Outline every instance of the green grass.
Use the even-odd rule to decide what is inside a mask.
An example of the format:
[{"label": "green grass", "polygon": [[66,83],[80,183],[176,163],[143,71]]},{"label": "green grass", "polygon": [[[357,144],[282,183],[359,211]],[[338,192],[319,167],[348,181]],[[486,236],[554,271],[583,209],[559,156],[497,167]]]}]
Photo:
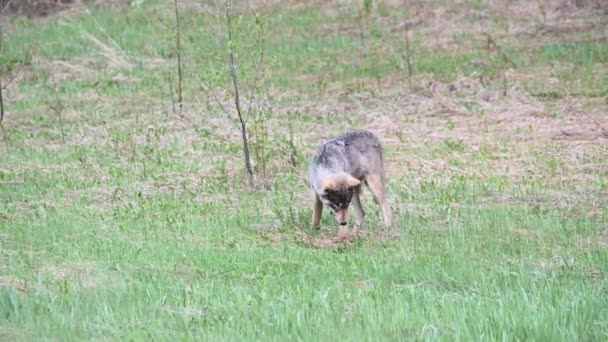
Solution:
[{"label": "green grass", "polygon": [[[593,100],[606,94],[606,43],[554,42],[523,49],[521,42],[504,39],[504,50],[527,78],[508,80],[511,88],[532,93],[526,98],[500,96],[501,56],[489,55],[466,35],[453,35],[460,46],[453,50],[429,45],[430,38],[412,30],[413,87],[391,79],[403,74],[402,33],[390,31],[405,11],[385,6],[374,7],[372,27],[361,43],[353,8],[334,13],[307,6],[271,12],[268,28],[267,62],[262,88],[273,88],[273,111],[251,119],[249,128],[268,129],[266,146],[257,130],[251,140],[269,168],[258,189],[247,187],[238,135],[219,109],[207,106],[197,76],[222,89],[227,82],[222,50],[209,30],[213,18],[185,10],[183,16],[186,65],[184,112],[173,114],[167,79],[172,76],[175,51],[170,40],[171,6],[161,1],[146,1],[144,6],[121,9],[97,8],[61,17],[10,20],[0,55],[3,79],[19,69],[22,75],[5,91],[6,127],[10,140],[0,157],[0,340],[380,340],[605,340],[608,336],[608,229],[607,180],[604,139],[597,138],[587,145],[542,136],[542,125],[561,123],[561,116],[573,118],[560,101],[565,97],[586,103],[590,114],[603,108]],[[377,126],[380,121],[389,169],[389,198],[395,210],[395,226],[382,230],[379,209],[367,194],[363,201],[368,220],[362,237],[352,243],[318,244],[333,238],[339,229],[326,214],[319,233],[308,229],[311,212],[305,177],[313,149],[323,138],[351,127]],[[494,117],[534,98],[561,115],[529,114],[526,128]],[[243,82],[251,81],[248,53],[252,17],[244,17],[238,32]],[[461,89],[459,80],[489,78],[486,88]],[[477,1],[466,6],[482,13],[492,6]],[[455,92],[432,88],[457,84]],[[430,6],[459,6],[436,0]],[[548,85],[547,77],[557,78],[558,86]],[[110,49],[104,51],[86,32]],[[53,108],[62,103],[61,119]],[[391,118],[389,126],[377,118]],[[290,126],[295,147],[289,143]]]},{"label": "green grass", "polygon": [[[26,294],[11,289],[3,290],[1,306],[6,325],[38,336],[84,339],[97,337],[171,339],[175,338],[272,339],[298,338],[307,339],[349,338],[363,339],[408,337],[458,339],[471,339],[483,335],[490,339],[602,339],[607,331],[603,323],[608,313],[602,300],[607,292],[602,279],[591,279],[590,269],[606,274],[606,250],[581,249],[576,239],[594,238],[600,231],[596,223],[583,217],[562,217],[558,211],[494,206],[476,208],[477,181],[464,179],[447,188],[428,186],[410,202],[430,205],[432,216],[405,214],[398,219],[399,240],[381,244],[373,239],[364,239],[353,246],[335,250],[312,249],[297,242],[288,229],[287,240],[276,244],[251,227],[265,218],[250,214],[267,206],[259,195],[241,195],[235,204],[246,209],[226,215],[226,203],[199,203],[190,196],[159,195],[100,210],[91,209],[100,204],[84,200],[67,209],[48,200],[33,205],[32,212],[4,229],[3,252],[8,274],[29,281]],[[25,188],[18,192],[27,197],[41,194],[41,190]],[[448,203],[470,203],[460,209],[451,209]],[[46,193],[59,191],[51,182]],[[64,198],[60,195],[53,200],[60,204]]]}]

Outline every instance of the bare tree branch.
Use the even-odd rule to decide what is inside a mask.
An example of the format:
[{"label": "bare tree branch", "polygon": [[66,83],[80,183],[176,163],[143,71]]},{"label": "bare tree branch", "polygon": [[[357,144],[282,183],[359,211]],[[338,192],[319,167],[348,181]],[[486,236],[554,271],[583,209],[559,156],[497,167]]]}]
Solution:
[{"label": "bare tree branch", "polygon": [[248,137],[246,127],[246,121],[243,116],[240,101],[238,83],[238,77],[234,57],[234,45],[232,39],[232,30],[231,15],[230,11],[232,6],[232,2],[227,2],[226,7],[226,21],[228,37],[228,46],[229,54],[228,59],[234,91],[235,105],[240,125],[246,171],[248,172],[249,183],[253,188],[254,182],[254,176],[251,164],[248,142]]},{"label": "bare tree branch", "polygon": [[407,23],[405,26],[405,38],[406,58],[408,74],[408,84],[411,90],[412,84],[412,71],[411,58],[411,54],[409,36],[409,29]]},{"label": "bare tree branch", "polygon": [[236,123],[237,119],[232,116],[228,110],[212,90],[210,85],[204,80],[200,79],[201,85],[206,89],[204,89],[208,94],[209,92],[216,103],[221,109],[229,120],[231,122],[238,128],[238,126]]},{"label": "bare tree branch", "polygon": [[11,76],[8,81],[4,83],[4,85],[0,88],[4,89],[8,89],[7,88],[16,78],[20,73],[22,70],[22,68],[21,68]]},{"label": "bare tree branch", "polygon": [[492,53],[492,50],[496,51],[497,53],[502,59],[506,67],[507,64],[513,68],[517,68],[517,64],[511,59],[505,53],[500,45],[498,45],[491,35],[489,33],[485,33],[485,34],[487,38],[487,47],[488,53]]},{"label": "bare tree branch", "polygon": [[257,82],[259,79],[260,70],[263,63],[264,57],[264,46],[263,31],[260,34],[259,43],[260,53],[260,57],[257,64],[255,64],[255,74],[250,92],[250,96],[249,101],[247,112],[245,117],[245,121],[247,122],[252,108],[253,103],[256,93]]},{"label": "bare tree branch", "polygon": [[236,110],[240,121],[243,122],[243,117],[241,111],[238,84],[238,78],[237,74],[236,67],[234,60],[233,43],[232,38],[231,15],[230,11],[231,7],[227,3],[226,10],[226,18],[228,38],[228,47],[229,51],[228,62],[230,68],[231,76],[234,92]]},{"label": "bare tree branch", "polygon": [[[210,94],[214,101],[217,105],[223,112],[232,124],[234,124],[237,129],[240,126],[236,123],[237,119],[232,116],[228,110],[212,90],[211,85],[205,80],[200,78],[196,78],[199,82],[205,93]],[[191,68],[196,69],[196,67],[190,59],[186,59],[186,61]]]},{"label": "bare tree branch", "polygon": [[7,4],[2,8],[0,10],[0,22],[2,21],[4,13],[9,7],[13,1],[14,0],[9,0]]},{"label": "bare tree branch", "polygon": [[411,90],[412,86],[412,71],[411,56],[410,41],[409,37],[410,33],[410,23],[408,22],[409,16],[410,4],[408,0],[404,0],[404,7],[408,14],[405,19],[404,24],[404,32],[405,52],[406,56],[405,57],[407,65],[408,79],[408,84]]},{"label": "bare tree branch", "polygon": [[183,79],[182,68],[182,62],[181,37],[180,20],[178,6],[178,0],[174,0],[174,5],[176,25],[176,49],[177,56],[178,88],[178,103],[180,111],[181,111],[183,107],[182,88]]},{"label": "bare tree branch", "polygon": [[2,122],[4,115],[4,108],[2,92],[3,92],[2,88],[1,79],[0,82],[0,123]]},{"label": "bare tree branch", "polygon": [[506,70],[508,66],[515,68],[517,68],[517,66],[506,54],[503,50],[501,46],[496,43],[496,42],[489,33],[484,33],[487,37],[487,46],[488,54],[491,54],[494,50],[499,55],[502,61],[501,71],[501,75],[503,88],[503,96],[506,96],[508,91],[508,86],[507,81]]},{"label": "bare tree branch", "polygon": [[177,111],[176,108],[175,97],[173,89],[173,83],[172,85],[173,80],[170,73],[168,73],[167,78],[167,82],[169,86],[169,90],[171,101],[172,107],[172,113],[175,115]]},{"label": "bare tree branch", "polygon": [[[2,95],[3,89],[1,81],[1,72],[0,74],[0,123],[2,122],[4,115],[4,110],[3,97]],[[1,9],[0,14],[0,54],[2,51],[2,40],[3,32],[1,24],[2,22],[3,16],[5,9],[9,6],[12,1],[12,0],[5,6],[5,7]]]}]

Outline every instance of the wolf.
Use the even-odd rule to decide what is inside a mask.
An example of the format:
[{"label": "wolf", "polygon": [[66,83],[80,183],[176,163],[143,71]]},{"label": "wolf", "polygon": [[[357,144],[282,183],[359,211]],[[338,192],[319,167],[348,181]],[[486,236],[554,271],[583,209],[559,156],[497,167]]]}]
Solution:
[{"label": "wolf", "polygon": [[352,201],[358,227],[362,226],[365,214],[360,201],[361,183],[365,183],[382,209],[386,226],[390,226],[392,222],[392,211],[386,199],[386,190],[385,183],[386,179],[383,161],[383,150],[379,139],[371,132],[364,130],[354,130],[344,134],[319,146],[313,158],[308,179],[314,195],[314,201],[312,223],[313,229],[319,229],[321,216],[324,205],[328,207],[339,224],[343,226],[347,224],[347,214],[349,205]]}]

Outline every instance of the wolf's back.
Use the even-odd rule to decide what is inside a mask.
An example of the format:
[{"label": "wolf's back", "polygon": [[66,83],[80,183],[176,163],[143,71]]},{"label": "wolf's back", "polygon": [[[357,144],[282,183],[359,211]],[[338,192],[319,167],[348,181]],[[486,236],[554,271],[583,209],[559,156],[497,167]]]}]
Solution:
[{"label": "wolf's back", "polygon": [[382,153],[382,148],[378,138],[373,133],[363,130],[354,130],[346,133],[321,145],[316,152],[313,158],[312,173],[316,175],[316,170],[323,169],[324,171],[335,172],[344,171],[358,178],[362,177],[372,169],[377,169],[381,170],[383,168]]}]

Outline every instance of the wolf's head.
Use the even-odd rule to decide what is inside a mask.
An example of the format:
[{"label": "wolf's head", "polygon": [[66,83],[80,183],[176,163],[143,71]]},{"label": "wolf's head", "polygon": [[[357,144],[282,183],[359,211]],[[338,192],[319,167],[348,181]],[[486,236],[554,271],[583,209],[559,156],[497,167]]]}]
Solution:
[{"label": "wolf's head", "polygon": [[345,172],[341,172],[341,173],[329,175],[322,179],[321,184],[321,192],[318,194],[320,199],[330,210],[340,225],[347,225],[347,211],[353,195],[355,191],[357,191],[361,183],[358,179]]}]

